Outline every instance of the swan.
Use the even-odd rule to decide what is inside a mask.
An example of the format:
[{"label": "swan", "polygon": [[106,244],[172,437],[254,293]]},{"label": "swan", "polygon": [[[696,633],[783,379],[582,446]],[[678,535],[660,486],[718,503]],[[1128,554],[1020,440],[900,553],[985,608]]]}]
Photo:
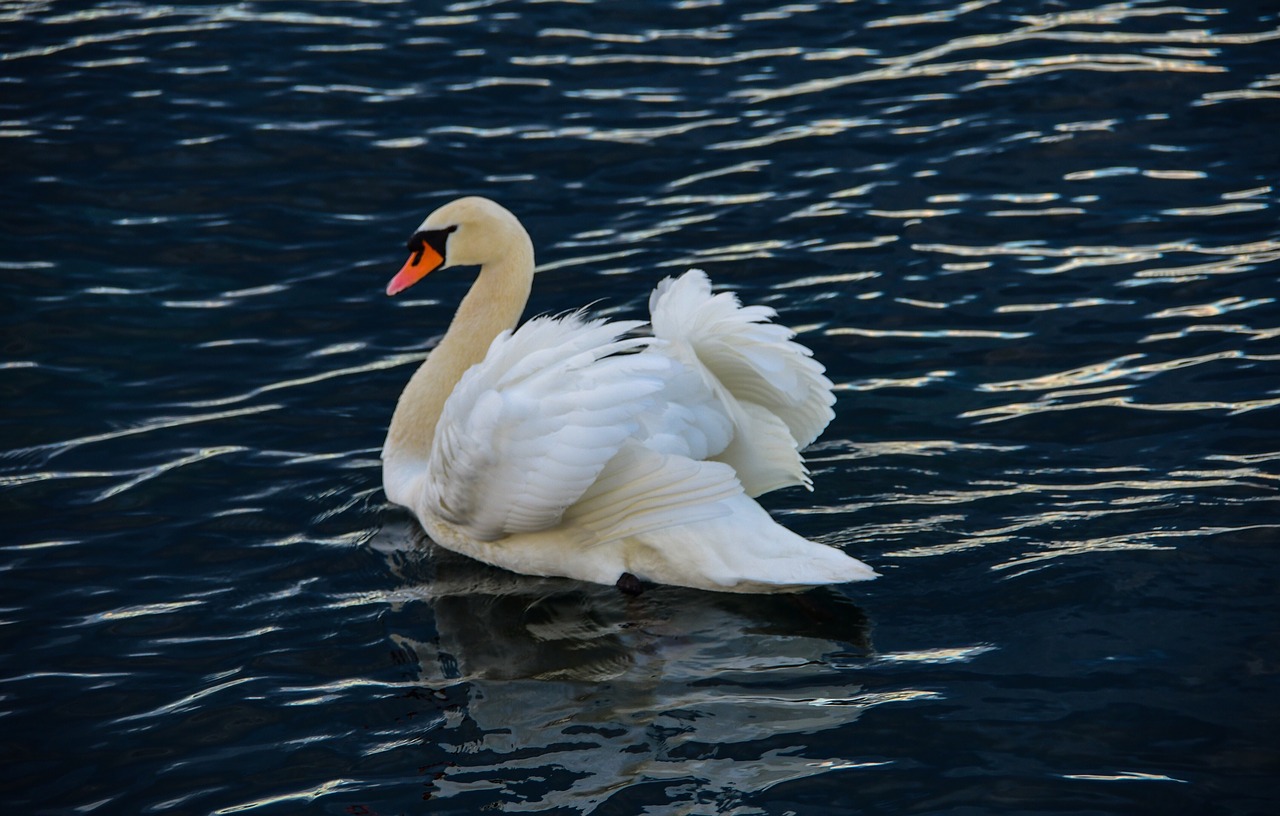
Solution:
[{"label": "swan", "polygon": [[465,197],[443,205],[425,219],[409,240],[410,258],[386,286],[392,296],[439,268],[479,265],[480,270],[443,337],[410,379],[395,407],[382,453],[384,491],[389,501],[411,510],[432,540],[448,549],[517,573],[564,577],[634,589],[641,581],[731,592],[779,592],[877,578],[871,567],[833,547],[805,539],[775,522],[753,497],[777,488],[812,484],[799,451],[815,440],[834,416],[832,383],[790,330],[768,321],[776,314],[769,307],[740,305],[734,294],[713,294],[706,274],[696,269],[660,282],[650,297],[651,329],[642,332],[643,321],[588,319],[582,312],[533,318],[516,328],[531,291],[535,265],[531,238],[515,215],[489,198]]}]

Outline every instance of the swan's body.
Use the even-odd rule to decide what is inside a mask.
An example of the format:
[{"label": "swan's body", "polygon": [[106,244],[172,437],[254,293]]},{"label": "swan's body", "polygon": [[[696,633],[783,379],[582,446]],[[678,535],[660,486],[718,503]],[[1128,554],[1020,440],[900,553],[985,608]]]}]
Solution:
[{"label": "swan's body", "polygon": [[514,215],[486,198],[463,198],[439,208],[425,220],[409,244],[415,254],[387,288],[391,295],[443,265],[481,265],[480,273],[445,335],[411,379],[398,402],[383,451],[384,488],[389,500],[412,510],[433,540],[447,548],[516,572],[615,584],[627,573],[657,583],[736,592],[782,591],[877,577],[869,567],[834,548],[806,540],[777,524],[751,497],[779,487],[810,484],[799,450],[815,440],[833,416],[831,383],[788,329],[768,322],[774,312],[764,307],[741,307],[731,294],[712,295],[707,277],[697,269],[659,284],[650,299],[653,336],[629,336],[643,323],[590,321],[577,314],[535,318],[515,329],[529,297],[534,267],[532,242]]}]

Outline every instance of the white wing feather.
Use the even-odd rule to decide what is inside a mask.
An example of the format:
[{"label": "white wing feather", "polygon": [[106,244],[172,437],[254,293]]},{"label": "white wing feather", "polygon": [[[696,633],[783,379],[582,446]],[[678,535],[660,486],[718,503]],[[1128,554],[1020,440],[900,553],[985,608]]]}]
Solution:
[{"label": "white wing feather", "polygon": [[707,385],[704,378],[695,368],[678,361],[665,350],[663,341],[656,340],[646,348],[645,354],[659,354],[671,361],[671,368],[663,389],[649,407],[638,415],[642,430],[637,438],[648,448],[661,453],[682,456],[697,460],[704,460],[722,453],[734,439],[734,426],[721,401]]},{"label": "white wing feather", "polygon": [[444,405],[429,461],[425,485],[427,508],[480,541],[493,541],[507,534],[544,530],[559,524],[567,507],[579,500],[626,441],[640,429],[636,415],[651,404],[651,396],[661,389],[672,362],[657,355],[626,353],[650,341],[618,337],[640,325],[636,322],[585,321],[576,314],[557,319],[533,318],[513,333],[505,332],[495,339],[483,361],[466,372]]},{"label": "white wing feather", "polygon": [[567,513],[565,519],[589,535],[592,543],[598,544],[720,517],[731,513],[727,500],[742,496],[743,490],[730,466],[714,462],[696,461],[683,456],[658,453],[635,442],[624,446],[608,464],[597,481]]},{"label": "white wing feather", "polygon": [[769,321],[777,314],[766,306],[742,306],[732,293],[711,294],[710,282],[704,272],[694,269],[677,278],[660,281],[650,298],[653,332],[660,341],[651,352],[662,350],[701,374],[707,387],[716,395],[737,429],[732,443],[725,452],[712,455],[734,466],[751,497],[787,485],[811,485],[798,451],[814,441],[834,416],[832,384],[809,349],[793,341],[794,331]]},{"label": "white wing feather", "polygon": [[758,496],[776,489],[798,485],[812,490],[812,480],[787,426],[775,415],[759,405],[743,401],[740,406],[747,420],[747,431],[734,436],[731,445],[713,458],[732,467],[737,474],[748,496]]},{"label": "white wing feather", "polygon": [[756,403],[773,413],[787,425],[799,449],[813,443],[834,416],[832,384],[809,349],[793,341],[794,331],[770,321],[777,313],[767,306],[742,306],[733,293],[711,294],[710,282],[702,270],[692,269],[676,279],[668,278],[660,282],[649,299],[654,335],[676,346],[691,349],[705,369],[737,400]]}]

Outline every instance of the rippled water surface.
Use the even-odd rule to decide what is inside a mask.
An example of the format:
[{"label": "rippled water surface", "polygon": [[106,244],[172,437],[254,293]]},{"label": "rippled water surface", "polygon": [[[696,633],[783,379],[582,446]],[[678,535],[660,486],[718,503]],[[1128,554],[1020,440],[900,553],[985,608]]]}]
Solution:
[{"label": "rippled water surface", "polygon": [[[1280,23],[1274,3],[920,2],[400,2],[84,3],[0,2],[0,309],[0,739],[7,813],[370,814],[517,812],[648,814],[1275,814],[1280,532],[1280,228]],[[471,281],[466,271],[441,273],[395,301],[382,295],[408,234],[431,208],[461,193],[489,194],[523,217],[541,262],[530,312],[556,312],[594,301],[607,314],[638,316],[656,280],[695,264],[797,328],[838,385],[837,419],[809,453],[817,489],[771,495],[766,505],[790,527],[868,560],[884,578],[789,598],[743,598],[658,587],[632,599],[606,587],[522,578],[435,551],[381,493],[378,453],[395,398]]]}]

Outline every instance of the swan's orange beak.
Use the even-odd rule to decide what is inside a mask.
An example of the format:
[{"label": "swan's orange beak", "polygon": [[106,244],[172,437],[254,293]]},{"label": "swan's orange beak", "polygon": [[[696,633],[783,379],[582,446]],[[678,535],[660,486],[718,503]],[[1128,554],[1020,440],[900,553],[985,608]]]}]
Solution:
[{"label": "swan's orange beak", "polygon": [[389,282],[386,289],[387,295],[394,295],[416,283],[432,271],[440,267],[444,260],[442,256],[424,241],[420,249],[409,258],[397,274]]}]

